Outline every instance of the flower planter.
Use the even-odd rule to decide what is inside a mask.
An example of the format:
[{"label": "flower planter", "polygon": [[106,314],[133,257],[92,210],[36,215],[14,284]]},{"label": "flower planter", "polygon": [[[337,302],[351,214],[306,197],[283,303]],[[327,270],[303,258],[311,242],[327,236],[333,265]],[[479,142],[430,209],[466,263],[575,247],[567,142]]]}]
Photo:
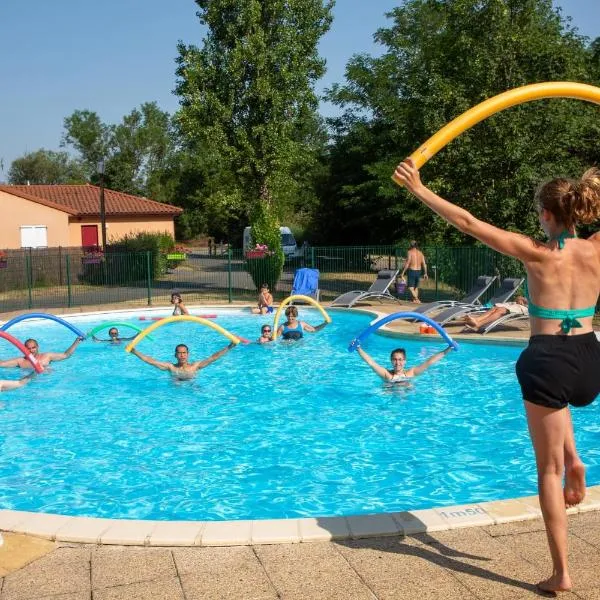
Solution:
[{"label": "flower planter", "polygon": [[266,252],[261,250],[249,250],[251,251],[247,251],[246,256],[247,259],[250,259],[265,258],[266,254]]}]

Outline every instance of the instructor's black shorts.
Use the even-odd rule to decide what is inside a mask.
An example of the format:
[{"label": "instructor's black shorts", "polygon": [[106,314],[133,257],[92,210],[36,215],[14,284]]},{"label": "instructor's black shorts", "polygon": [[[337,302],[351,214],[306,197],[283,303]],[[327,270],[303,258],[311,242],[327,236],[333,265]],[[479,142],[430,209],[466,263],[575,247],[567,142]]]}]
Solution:
[{"label": "instructor's black shorts", "polygon": [[524,400],[549,408],[560,409],[564,408],[569,404],[578,407],[589,405],[600,393],[600,343],[594,332],[569,336],[563,335],[535,335],[530,338],[528,347],[521,353],[516,365],[516,371]]}]

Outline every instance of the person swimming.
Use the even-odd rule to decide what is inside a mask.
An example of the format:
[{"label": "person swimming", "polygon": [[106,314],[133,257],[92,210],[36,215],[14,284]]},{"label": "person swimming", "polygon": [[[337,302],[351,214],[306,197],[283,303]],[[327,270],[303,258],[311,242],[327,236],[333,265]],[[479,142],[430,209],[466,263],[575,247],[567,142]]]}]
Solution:
[{"label": "person swimming", "polygon": [[279,326],[277,334],[284,340],[291,340],[295,341],[300,340],[303,336],[304,332],[316,332],[322,329],[327,325],[327,320],[317,326],[313,326],[305,322],[298,319],[298,311],[297,307],[292,305],[287,307],[285,311],[285,316],[288,318],[286,322]]}]

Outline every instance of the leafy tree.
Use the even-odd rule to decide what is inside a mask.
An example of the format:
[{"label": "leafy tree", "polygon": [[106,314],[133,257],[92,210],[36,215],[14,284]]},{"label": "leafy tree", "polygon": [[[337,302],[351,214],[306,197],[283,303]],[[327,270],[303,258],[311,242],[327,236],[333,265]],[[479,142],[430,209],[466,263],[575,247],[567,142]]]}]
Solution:
[{"label": "leafy tree", "polygon": [[97,167],[102,159],[105,163],[105,180],[107,186],[120,191],[135,194],[144,194],[157,200],[169,201],[173,198],[174,186],[165,173],[173,174],[173,160],[178,146],[170,115],[159,109],[156,103],[150,102],[142,105],[123,117],[122,122],[117,125],[104,124],[96,113],[88,111],[76,111],[64,120],[65,132],[62,144],[72,146],[78,152],[90,178],[97,179]]},{"label": "leafy tree", "polygon": [[14,160],[11,164],[8,174],[8,181],[12,184],[71,184],[82,183],[86,181],[85,171],[81,163],[71,158],[67,152],[57,152],[43,149],[39,149]]},{"label": "leafy tree", "polygon": [[[317,100],[312,84],[324,74],[325,66],[317,51],[318,41],[330,26],[333,1],[308,0],[196,0],[200,22],[209,28],[202,47],[179,45],[177,93],[183,105],[176,118],[190,153],[202,157],[205,178],[203,189],[198,191],[196,204],[214,215],[227,214],[230,226],[240,233],[248,218],[256,214],[267,215],[266,221],[276,227],[283,214],[291,212],[295,197],[311,193],[308,174],[316,167],[319,150],[319,124],[316,116]],[[219,228],[224,225],[221,218],[214,224]],[[259,211],[255,210],[258,203],[264,204]]]},{"label": "leafy tree", "polygon": [[[330,89],[329,99],[345,109],[344,115],[333,123],[334,143],[331,149],[331,175],[323,184],[329,195],[323,211],[324,228],[340,222],[339,213],[348,213],[341,236],[347,239],[357,231],[366,232],[370,241],[395,241],[412,237],[428,241],[463,242],[462,236],[389,181],[395,165],[449,121],[484,100],[509,89],[536,82],[568,80],[598,84],[598,69],[594,67],[593,51],[548,0],[408,0],[389,14],[393,24],[376,32],[375,39],[386,47],[386,52],[378,59],[363,54],[353,57],[346,68],[347,84]],[[526,104],[499,113],[459,136],[423,168],[423,177],[433,189],[500,227],[537,232],[535,216],[530,209],[533,191],[540,179],[557,175],[579,175],[590,162],[598,162],[598,108],[572,100],[549,100]]]}]

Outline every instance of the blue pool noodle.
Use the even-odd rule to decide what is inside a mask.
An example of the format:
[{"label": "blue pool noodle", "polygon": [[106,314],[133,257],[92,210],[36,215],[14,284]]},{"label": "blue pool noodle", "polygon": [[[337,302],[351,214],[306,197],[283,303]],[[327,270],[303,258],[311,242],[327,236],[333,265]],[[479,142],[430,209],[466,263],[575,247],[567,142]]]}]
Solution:
[{"label": "blue pool noodle", "polygon": [[79,337],[85,338],[87,336],[83,332],[73,325],[66,321],[52,314],[40,313],[27,313],[13,318],[0,327],[0,331],[5,331],[15,324],[27,319],[38,318],[52,320],[66,327],[75,333]]},{"label": "blue pool noodle", "polygon": [[391,321],[404,318],[412,318],[423,322],[433,327],[440,335],[454,350],[458,350],[458,345],[447,333],[440,324],[426,316],[415,312],[397,312],[389,315],[378,320],[360,333],[351,343],[348,348],[350,352],[354,351],[369,335],[385,324]]}]

